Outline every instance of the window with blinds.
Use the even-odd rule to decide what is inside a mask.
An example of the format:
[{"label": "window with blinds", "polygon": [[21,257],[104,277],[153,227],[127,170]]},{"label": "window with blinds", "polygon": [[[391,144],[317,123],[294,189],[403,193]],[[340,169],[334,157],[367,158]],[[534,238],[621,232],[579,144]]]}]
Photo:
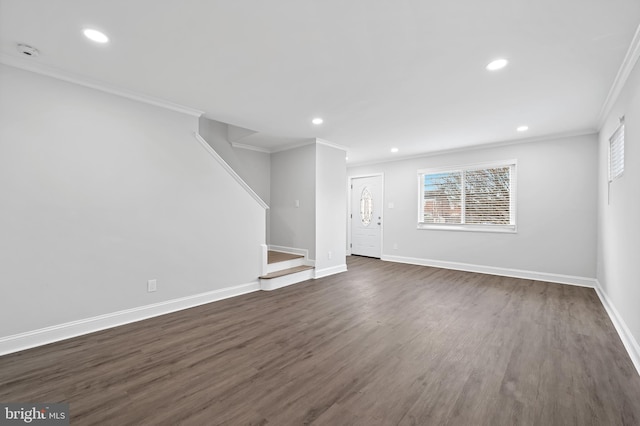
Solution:
[{"label": "window with blinds", "polygon": [[507,162],[463,166],[445,169],[427,169],[418,171],[419,195],[418,227],[424,229],[478,230],[502,232],[516,232],[515,215],[515,159]]},{"label": "window with blinds", "polygon": [[625,131],[623,118],[620,125],[609,140],[609,182],[611,182],[622,175],[624,171],[624,129]]}]

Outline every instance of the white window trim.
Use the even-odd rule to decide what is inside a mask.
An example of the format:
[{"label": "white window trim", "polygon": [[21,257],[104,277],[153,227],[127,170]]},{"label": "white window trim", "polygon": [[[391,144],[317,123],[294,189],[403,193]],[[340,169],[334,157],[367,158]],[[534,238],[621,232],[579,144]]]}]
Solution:
[{"label": "white window trim", "polygon": [[[417,230],[424,230],[458,231],[500,233],[517,233],[517,223],[516,219],[517,215],[517,159],[511,159],[509,160],[468,164],[462,165],[430,168],[417,170],[417,198],[418,202],[417,211]],[[424,176],[426,174],[431,174],[449,172],[457,172],[508,166],[511,168],[510,221],[514,224],[510,225],[484,225],[452,224],[435,224],[420,222],[424,219],[423,205],[422,201]],[[464,202],[465,192],[463,191],[461,196],[462,210],[464,216]]]}]

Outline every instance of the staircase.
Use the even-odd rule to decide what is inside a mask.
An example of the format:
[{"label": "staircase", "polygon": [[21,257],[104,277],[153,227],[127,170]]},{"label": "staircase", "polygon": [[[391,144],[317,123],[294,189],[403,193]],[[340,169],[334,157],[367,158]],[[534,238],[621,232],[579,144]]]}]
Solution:
[{"label": "staircase", "polygon": [[260,277],[260,286],[262,290],[270,291],[314,278],[314,267],[309,264],[310,262],[302,255],[281,252],[269,250],[267,254],[267,258],[266,273]]}]

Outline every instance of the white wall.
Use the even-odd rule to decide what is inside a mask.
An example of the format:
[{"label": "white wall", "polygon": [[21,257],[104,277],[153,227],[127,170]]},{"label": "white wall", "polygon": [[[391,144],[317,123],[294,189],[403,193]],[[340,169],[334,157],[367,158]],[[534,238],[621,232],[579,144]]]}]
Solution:
[{"label": "white wall", "polygon": [[202,117],[199,120],[199,131],[201,135],[212,147],[256,193],[265,203],[269,204],[270,200],[270,166],[271,162],[269,153],[237,148],[235,148],[227,141],[227,124]]},{"label": "white wall", "polygon": [[[316,148],[314,144],[304,146],[271,154],[271,185],[270,224],[270,244],[274,245],[309,250],[309,259],[315,260],[316,232],[316,189],[315,185],[316,175]],[[296,208],[296,200],[300,202]]]},{"label": "white wall", "polygon": [[[640,63],[636,63],[620,95],[601,129],[599,141],[598,208],[598,265],[597,278],[604,292],[619,314],[633,336],[637,346],[640,341],[640,281],[638,271],[640,263]],[[617,127],[621,116],[625,116],[625,168],[623,176],[612,182],[610,196],[608,202],[608,150],[609,138]]]},{"label": "white wall", "polygon": [[[0,266],[0,337],[90,317],[255,281],[260,272],[260,246],[265,236],[264,211],[206,152],[192,136],[199,126],[196,118],[2,65],[0,69]],[[147,279],[158,279],[158,292],[146,293]]]},{"label": "white wall", "polygon": [[316,273],[321,275],[326,271],[334,271],[340,268],[346,269],[346,227],[345,218],[347,214],[346,167],[346,151],[319,143],[316,146]]},{"label": "white wall", "polygon": [[[384,234],[383,257],[388,256],[449,262],[595,279],[596,241],[596,195],[597,135],[582,136],[463,151],[365,166],[347,168],[350,176],[384,172]],[[511,234],[417,229],[417,170],[425,168],[469,164],[510,159],[517,159],[517,234]],[[389,203],[395,204],[393,209],[389,209]]]},{"label": "white wall", "polygon": [[[269,153],[237,148],[235,148],[227,141],[227,124],[202,117],[199,118],[199,133],[209,144],[225,161],[249,186],[268,206],[270,203],[270,194],[271,188],[270,177],[271,159]],[[270,212],[268,208],[265,215],[266,237],[267,244],[270,239],[269,221]]]}]

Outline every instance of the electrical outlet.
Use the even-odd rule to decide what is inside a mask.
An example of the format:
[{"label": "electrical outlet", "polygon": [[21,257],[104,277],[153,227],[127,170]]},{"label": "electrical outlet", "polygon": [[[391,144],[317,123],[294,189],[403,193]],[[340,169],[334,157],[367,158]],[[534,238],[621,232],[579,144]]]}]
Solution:
[{"label": "electrical outlet", "polygon": [[157,280],[155,279],[150,279],[152,280],[148,280],[147,287],[147,291],[150,292],[155,292],[157,289]]},{"label": "electrical outlet", "polygon": [[393,249],[396,250],[398,249],[398,244],[396,243],[393,244]]},{"label": "electrical outlet", "polygon": [[332,251],[328,251],[328,259],[332,259]]}]

